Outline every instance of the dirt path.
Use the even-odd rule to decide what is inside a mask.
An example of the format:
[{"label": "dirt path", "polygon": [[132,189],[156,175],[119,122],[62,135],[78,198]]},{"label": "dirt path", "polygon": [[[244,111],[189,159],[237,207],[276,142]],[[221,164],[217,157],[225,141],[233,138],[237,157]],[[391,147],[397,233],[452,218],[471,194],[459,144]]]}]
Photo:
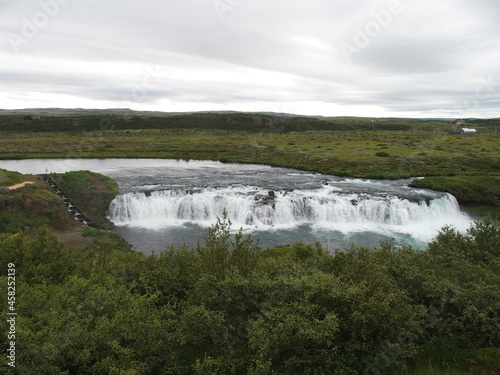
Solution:
[{"label": "dirt path", "polygon": [[35,182],[28,181],[8,187],[8,189],[13,190],[15,190],[23,187],[27,185],[28,184],[32,184]]}]

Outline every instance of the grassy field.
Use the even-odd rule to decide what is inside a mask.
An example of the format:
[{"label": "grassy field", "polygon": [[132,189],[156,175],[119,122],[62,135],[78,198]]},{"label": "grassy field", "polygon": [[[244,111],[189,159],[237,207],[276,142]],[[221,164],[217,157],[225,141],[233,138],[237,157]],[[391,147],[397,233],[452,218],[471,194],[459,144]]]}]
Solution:
[{"label": "grassy field", "polygon": [[[11,116],[0,116],[0,159],[39,158],[155,158],[207,160],[242,163],[258,163],[350,177],[381,179],[409,178],[418,176],[453,177],[464,187],[463,191],[471,191],[463,202],[478,204],[494,204],[500,200],[497,190],[500,173],[500,136],[497,123],[475,124],[479,134],[468,136],[449,133],[457,130],[457,125],[436,121],[390,119],[376,120],[353,118],[285,118],[251,114],[218,115],[214,114],[199,114],[165,117],[87,116],[54,118],[46,117],[39,121],[27,121]],[[442,190],[457,192],[452,183],[441,184]],[[481,189],[481,185],[493,187],[487,191]]]},{"label": "grassy field", "polygon": [[103,132],[61,133],[2,133],[0,144],[0,158],[7,159],[21,158],[110,157],[159,158],[220,160],[249,163],[262,163],[350,176],[375,178],[429,176],[478,175],[497,174],[500,170],[500,134],[479,134],[475,136],[460,136],[443,132],[415,131],[315,131],[280,133],[254,133],[235,131],[205,130],[157,130],[151,129]]}]

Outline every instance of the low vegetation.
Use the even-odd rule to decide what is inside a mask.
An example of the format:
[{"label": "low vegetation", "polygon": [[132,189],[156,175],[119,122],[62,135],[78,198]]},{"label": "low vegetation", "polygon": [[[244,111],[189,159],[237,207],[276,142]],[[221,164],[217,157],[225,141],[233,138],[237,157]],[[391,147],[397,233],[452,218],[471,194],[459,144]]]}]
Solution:
[{"label": "low vegetation", "polygon": [[[373,123],[371,119],[353,118],[327,118],[283,117],[255,114],[201,114],[162,117],[142,116],[67,116],[57,117],[43,116],[41,120],[25,121],[18,116],[0,116],[0,159],[33,158],[156,158],[194,160],[218,160],[222,162],[257,163],[343,176],[377,179],[392,179],[418,177],[452,177],[471,188],[498,184],[500,165],[500,137],[497,120],[477,120],[478,134],[471,136],[452,134],[459,126],[440,121],[397,119],[380,119]],[[497,206],[494,189],[489,191],[492,195],[481,197],[485,189],[480,189],[466,197],[458,193],[460,203],[484,201]],[[451,183],[441,184],[443,190],[455,193]]]},{"label": "low vegetation", "polygon": [[0,116],[0,130],[17,132],[27,130],[37,132],[84,132],[119,130],[148,129],[196,129],[229,130],[252,132],[260,132],[264,130],[276,132],[286,132],[316,130],[410,130],[413,125],[429,124],[424,122],[411,123],[407,120],[401,120],[385,119],[379,123],[374,123],[368,119],[356,119],[342,118],[341,120],[333,118],[319,118],[300,116],[276,116],[269,114],[235,113],[194,113],[169,116],[95,115],[52,116],[43,116],[38,120],[27,121],[18,115],[6,115]]},{"label": "low vegetation", "polygon": [[[229,222],[221,219],[208,233],[205,241],[196,248],[174,247],[150,256],[135,252],[117,235],[100,235],[92,245],[76,250],[66,249],[47,228],[41,228],[34,237],[21,234],[0,236],[0,264],[14,263],[16,267],[16,301],[18,330],[16,334],[18,373],[141,374],[397,374],[493,375],[499,373],[500,333],[499,329],[500,285],[500,225],[478,221],[465,236],[445,227],[425,251],[394,247],[390,241],[375,249],[353,247],[332,256],[319,245],[297,244],[263,251],[251,238],[229,235]],[[7,332],[7,321],[0,321],[0,330]],[[6,268],[1,271],[6,286]]]},{"label": "low vegetation", "polygon": [[85,215],[96,223],[105,228],[111,228],[112,224],[106,217],[111,201],[118,195],[119,191],[117,183],[112,178],[96,173],[88,171],[76,171],[63,174],[57,174],[52,176],[68,197],[82,210]]},{"label": "low vegetation", "polygon": [[54,230],[65,230],[74,226],[75,220],[68,213],[62,203],[61,198],[48,188],[48,186],[40,179],[34,184],[25,186],[21,189],[11,191],[7,194],[0,193],[0,233],[14,233],[33,230],[47,224]]},{"label": "low vegetation", "polygon": [[500,175],[494,175],[492,176],[461,176],[439,177],[428,177],[413,181],[411,186],[447,192],[455,196],[461,204],[463,210],[472,215],[478,217],[488,217],[494,220],[500,220]]},{"label": "low vegetation", "polygon": [[440,191],[445,191],[452,194],[463,203],[474,204],[483,204],[500,206],[500,176],[475,176],[471,178],[467,176],[453,176],[451,177],[429,177],[413,181],[412,186]]},{"label": "low vegetation", "polygon": [[19,173],[0,169],[0,187],[7,187],[21,183],[24,181],[21,174]]}]

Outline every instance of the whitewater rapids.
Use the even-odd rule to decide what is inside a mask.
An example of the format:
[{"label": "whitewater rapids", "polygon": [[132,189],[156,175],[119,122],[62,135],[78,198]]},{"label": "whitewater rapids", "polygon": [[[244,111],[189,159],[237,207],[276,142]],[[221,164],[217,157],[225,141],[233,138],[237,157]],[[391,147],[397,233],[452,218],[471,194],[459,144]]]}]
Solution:
[{"label": "whitewater rapids", "polygon": [[304,225],[324,229],[344,232],[373,231],[382,233],[393,232],[412,234],[422,239],[431,239],[443,225],[453,225],[462,229],[470,224],[469,218],[461,212],[458,203],[452,195],[436,193],[432,196],[416,194],[411,198],[388,194],[370,194],[359,192],[345,192],[336,187],[326,185],[318,189],[285,191],[270,191],[251,186],[243,187],[208,188],[189,190],[163,190],[148,192],[131,192],[120,195],[112,201],[109,212],[109,219],[117,225],[158,230],[164,228],[192,223],[205,227],[213,224],[225,209],[234,227],[246,230],[268,230],[291,229]]}]

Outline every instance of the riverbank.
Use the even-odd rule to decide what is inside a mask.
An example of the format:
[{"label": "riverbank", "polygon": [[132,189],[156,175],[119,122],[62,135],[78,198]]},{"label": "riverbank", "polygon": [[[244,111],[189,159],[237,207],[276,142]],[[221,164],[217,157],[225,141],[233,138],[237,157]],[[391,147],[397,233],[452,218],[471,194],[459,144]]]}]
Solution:
[{"label": "riverbank", "polygon": [[62,174],[55,174],[51,175],[52,179],[56,182],[68,197],[81,209],[83,214],[103,229],[111,229],[114,225],[107,219],[106,215],[111,202],[119,194],[118,184],[112,178],[96,173],[89,171],[75,171]]},{"label": "riverbank", "polygon": [[[56,233],[60,241],[64,242],[68,248],[77,248],[94,243],[94,237],[85,235],[87,227],[73,218],[66,208],[62,200],[44,180],[41,176],[33,175],[23,175],[19,173],[0,170],[0,181],[3,185],[7,185],[14,181],[18,182],[16,189],[0,187],[0,233],[17,233],[22,232],[28,234],[33,232],[44,226],[48,227]],[[118,193],[116,182],[105,176],[89,172],[80,172],[76,173],[64,174],[56,176],[68,188],[70,199],[76,201],[90,213],[92,219],[105,228],[111,228],[112,224],[106,219],[106,213],[110,202]]]},{"label": "riverbank", "polygon": [[0,155],[2,159],[55,158],[152,158],[198,160],[220,160],[226,162],[265,164],[336,175],[363,178],[406,178],[420,176],[483,175],[498,174],[500,155],[500,136],[481,134],[466,138],[442,132],[408,131],[347,131],[327,132],[317,131],[259,134],[245,132],[210,130],[136,130],[99,133],[1,133],[0,148],[4,150]]},{"label": "riverbank", "polygon": [[[149,158],[195,160],[216,160],[228,163],[255,163],[347,177],[378,179],[395,179],[417,177],[455,178],[474,191],[465,197],[449,183],[441,184],[439,189],[456,195],[461,203],[487,204],[496,213],[499,198],[495,189],[487,191],[481,187],[496,185],[500,176],[500,135],[497,130],[497,125],[479,121],[474,125],[479,133],[471,137],[449,133],[457,127],[442,121],[399,120],[383,119],[374,124],[367,119],[287,118],[249,114],[219,115],[212,114],[192,116],[156,118],[125,116],[83,116],[51,117],[27,123],[13,116],[0,116],[0,159],[57,158]],[[481,184],[475,183],[480,178]]]},{"label": "riverbank", "polygon": [[420,188],[425,188],[434,190],[447,192],[455,196],[460,203],[465,207],[467,211],[480,217],[489,216],[496,220],[500,220],[500,176],[460,176],[438,177],[427,177],[423,179],[414,180],[410,186]]}]

